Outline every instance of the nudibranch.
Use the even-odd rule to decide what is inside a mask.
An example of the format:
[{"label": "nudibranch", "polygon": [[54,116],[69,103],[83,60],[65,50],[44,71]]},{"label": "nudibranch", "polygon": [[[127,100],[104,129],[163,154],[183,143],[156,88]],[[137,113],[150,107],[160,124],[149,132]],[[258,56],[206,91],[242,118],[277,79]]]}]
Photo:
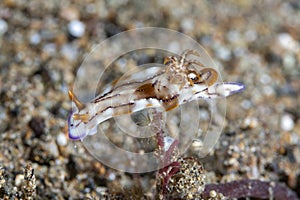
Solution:
[{"label": "nudibranch", "polygon": [[[96,97],[88,103],[81,103],[71,89],[68,94],[73,104],[73,110],[70,115],[68,121],[69,129],[69,138],[76,140],[81,139],[89,135],[97,133],[97,125],[104,121],[116,116],[133,113],[148,108],[162,108],[166,111],[171,110],[181,105],[195,100],[227,97],[244,89],[244,85],[240,83],[224,83],[218,82],[218,74],[215,69],[206,67],[198,61],[186,59],[190,55],[201,57],[195,50],[186,50],[179,59],[173,55],[164,59],[164,63],[165,67],[153,67],[137,73],[130,76],[126,79],[116,84],[108,91]],[[148,78],[139,79],[139,74],[149,74]]]}]

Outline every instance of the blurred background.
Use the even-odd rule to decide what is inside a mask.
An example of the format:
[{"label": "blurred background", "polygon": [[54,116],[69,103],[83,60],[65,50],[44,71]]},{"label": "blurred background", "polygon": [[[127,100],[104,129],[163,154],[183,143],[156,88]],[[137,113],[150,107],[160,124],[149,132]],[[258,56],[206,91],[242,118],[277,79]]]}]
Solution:
[{"label": "blurred background", "polygon": [[300,194],[300,25],[300,2],[296,0],[286,1],[213,1],[195,1],[163,0],[158,1],[118,0],[105,1],[87,0],[59,0],[47,1],[1,0],[0,5],[0,174],[0,198],[17,199],[28,190],[24,184],[24,169],[30,163],[35,175],[35,199],[70,199],[99,198],[104,191],[118,190],[125,193],[124,187],[132,185],[132,175],[112,170],[92,158],[79,142],[69,141],[67,133],[67,118],[72,105],[66,93],[75,79],[76,71],[85,57],[97,43],[125,30],[144,27],[164,27],[184,33],[195,39],[206,49],[221,71],[223,80],[242,82],[247,87],[244,92],[227,99],[227,123],[217,145],[208,156],[201,160],[207,173],[207,183],[221,183],[248,178],[279,182],[283,183]]}]

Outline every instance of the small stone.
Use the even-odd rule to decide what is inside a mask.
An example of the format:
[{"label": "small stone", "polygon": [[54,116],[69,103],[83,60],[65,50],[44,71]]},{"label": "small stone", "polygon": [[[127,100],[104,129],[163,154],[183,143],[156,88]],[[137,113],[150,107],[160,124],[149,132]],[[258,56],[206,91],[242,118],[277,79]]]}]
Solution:
[{"label": "small stone", "polygon": [[40,142],[35,146],[32,147],[29,155],[29,159],[34,162],[37,163],[44,165],[49,165],[51,161],[56,160],[59,155],[59,151],[57,145],[54,141],[50,141],[46,143],[44,142]]},{"label": "small stone", "polygon": [[7,22],[1,19],[0,20],[0,36],[7,32],[8,28]]},{"label": "small stone", "polygon": [[188,194],[187,197],[187,199],[193,199],[193,194]]},{"label": "small stone", "polygon": [[37,138],[41,137],[41,135],[45,134],[45,120],[43,118],[39,117],[33,117],[29,122],[28,126],[32,129],[34,133]]},{"label": "small stone", "polygon": [[283,59],[283,64],[286,69],[291,69],[295,66],[297,62],[295,58],[292,54],[288,54],[284,56]]},{"label": "small stone", "polygon": [[4,170],[0,165],[0,195],[2,191],[3,193],[4,191],[4,189],[6,182],[4,175]]},{"label": "small stone", "polygon": [[76,20],[71,21],[68,25],[68,30],[70,34],[71,35],[78,38],[83,36],[85,31],[85,24],[80,21]]},{"label": "small stone", "polygon": [[297,163],[300,163],[300,149],[298,148],[294,148],[293,153]]},{"label": "small stone", "polygon": [[62,7],[60,12],[60,16],[64,19],[69,20],[75,20],[79,18],[80,17],[80,13],[78,9],[75,7],[70,6],[66,7]]},{"label": "small stone", "polygon": [[280,33],[277,37],[277,41],[280,46],[287,50],[289,50],[293,52],[297,49],[299,44],[294,40],[290,34],[286,33]]},{"label": "small stone", "polygon": [[210,197],[214,198],[217,197],[217,192],[215,190],[211,190],[209,193]]},{"label": "small stone", "polygon": [[192,150],[196,152],[201,150],[203,147],[203,141],[199,139],[195,139],[195,141],[194,139],[191,145],[192,149]]},{"label": "small stone", "polygon": [[237,42],[241,40],[241,37],[240,32],[239,32],[236,30],[230,30],[227,34],[227,39],[232,43],[233,43]]},{"label": "small stone", "polygon": [[252,102],[246,99],[241,102],[241,106],[245,109],[250,109],[252,106]]},{"label": "small stone", "polygon": [[260,174],[259,171],[258,167],[255,165],[251,167],[251,178],[256,179],[258,179]]},{"label": "small stone", "polygon": [[35,45],[39,44],[41,42],[41,38],[40,34],[36,33],[35,33],[31,35],[30,36],[29,41],[30,39],[30,44]]},{"label": "small stone", "polygon": [[245,34],[245,38],[248,42],[252,42],[256,40],[257,38],[257,34],[256,30],[250,29],[246,31]]},{"label": "small stone", "polygon": [[116,174],[114,173],[110,173],[108,176],[108,180],[112,181],[116,179]]},{"label": "small stone", "polygon": [[294,127],[294,122],[291,115],[287,114],[284,114],[281,118],[280,125],[282,130],[287,131],[291,131]]},{"label": "small stone", "polygon": [[67,139],[65,135],[66,134],[61,133],[59,135],[58,133],[56,140],[58,145],[61,146],[66,146],[67,144]]},{"label": "small stone", "polygon": [[47,150],[48,154],[49,154],[55,158],[59,156],[59,151],[56,144],[54,143],[56,142],[47,142],[49,143],[45,143],[45,150]]},{"label": "small stone", "polygon": [[22,174],[18,174],[17,176],[16,174],[15,180],[15,184],[16,186],[20,186],[24,180],[24,175]]},{"label": "small stone", "polygon": [[239,163],[237,159],[235,158],[229,158],[228,160],[224,161],[224,163],[226,166],[230,166],[237,167],[239,166]]},{"label": "small stone", "polygon": [[216,49],[216,56],[220,59],[226,61],[230,60],[231,58],[231,52],[228,48],[220,46],[220,47]]},{"label": "small stone", "polygon": [[250,129],[256,128],[257,127],[259,123],[258,124],[258,119],[253,117],[246,117],[243,122],[242,127],[242,128],[247,129],[249,128]]},{"label": "small stone", "polygon": [[43,52],[48,55],[52,56],[56,54],[57,52],[57,48],[55,44],[53,43],[48,43],[44,45],[43,48]]},{"label": "small stone", "polygon": [[264,86],[262,89],[264,95],[269,96],[276,94],[275,93],[275,92],[273,88],[274,87],[268,86]]},{"label": "small stone", "polygon": [[193,30],[194,26],[194,23],[192,19],[186,18],[181,21],[181,26],[184,31],[189,31]]},{"label": "small stone", "polygon": [[60,51],[63,56],[70,61],[72,61],[76,60],[76,59],[78,56],[78,51],[76,47],[74,45],[66,44],[67,45],[63,45]]},{"label": "small stone", "polygon": [[261,74],[260,78],[260,82],[263,84],[268,84],[272,82],[272,78],[267,74]]}]

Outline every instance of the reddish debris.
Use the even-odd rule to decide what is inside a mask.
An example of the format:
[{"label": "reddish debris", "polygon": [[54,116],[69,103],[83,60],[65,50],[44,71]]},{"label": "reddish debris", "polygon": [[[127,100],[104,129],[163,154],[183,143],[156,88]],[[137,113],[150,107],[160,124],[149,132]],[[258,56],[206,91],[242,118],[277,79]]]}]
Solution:
[{"label": "reddish debris", "polygon": [[210,190],[215,190],[216,192],[221,193],[226,197],[231,198],[236,198],[249,197],[263,199],[268,199],[271,197],[276,200],[298,200],[299,198],[296,193],[286,186],[279,183],[256,180],[243,179],[243,180],[230,182],[231,183],[213,184],[208,184],[205,186],[205,190],[203,194],[203,198],[208,198]]}]

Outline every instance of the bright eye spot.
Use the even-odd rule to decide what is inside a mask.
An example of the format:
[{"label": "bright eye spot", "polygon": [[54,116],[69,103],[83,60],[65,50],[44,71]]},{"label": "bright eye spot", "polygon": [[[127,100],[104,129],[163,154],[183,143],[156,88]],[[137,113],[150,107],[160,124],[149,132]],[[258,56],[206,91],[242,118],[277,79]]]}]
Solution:
[{"label": "bright eye spot", "polygon": [[196,73],[192,72],[188,74],[188,78],[189,78],[194,81],[198,79]]}]

